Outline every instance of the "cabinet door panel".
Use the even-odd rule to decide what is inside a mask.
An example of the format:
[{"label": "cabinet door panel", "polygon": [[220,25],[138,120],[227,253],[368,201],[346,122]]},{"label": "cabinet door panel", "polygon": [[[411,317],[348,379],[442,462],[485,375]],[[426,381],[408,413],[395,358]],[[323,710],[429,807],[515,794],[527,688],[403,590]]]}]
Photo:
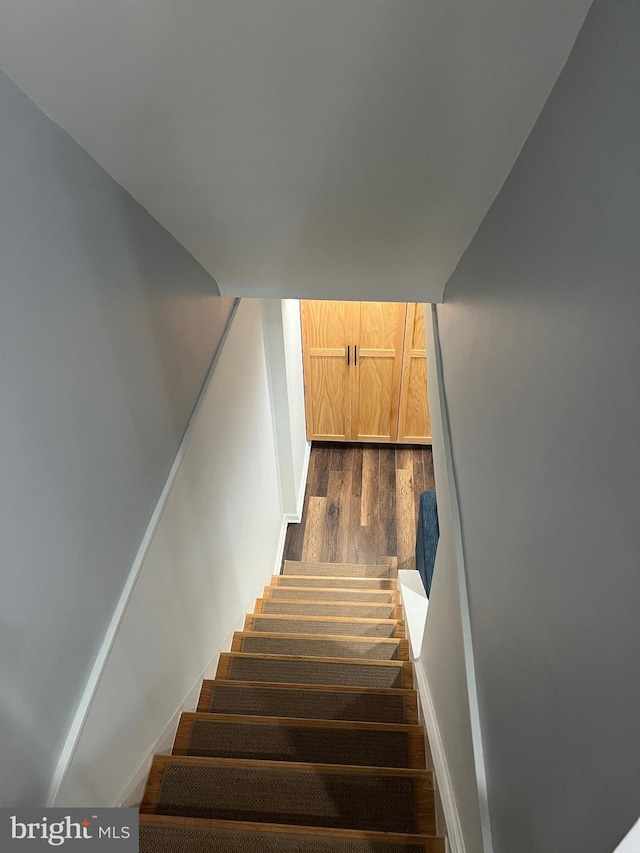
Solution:
[{"label": "cabinet door panel", "polygon": [[424,305],[420,303],[410,303],[407,312],[407,325],[403,358],[402,379],[398,432],[398,441],[405,443],[431,443],[431,428],[428,408],[427,371],[425,341]]},{"label": "cabinet door panel", "polygon": [[307,435],[308,439],[331,440],[349,440],[351,432],[351,376],[347,362],[347,345],[351,331],[350,304],[345,302],[301,300],[301,306]]},{"label": "cabinet door panel", "polygon": [[353,304],[354,315],[353,332],[357,348],[357,364],[355,368],[352,403],[352,439],[358,441],[372,441],[387,442],[394,441],[396,436],[403,342],[404,338],[406,305],[402,303],[363,302]]}]

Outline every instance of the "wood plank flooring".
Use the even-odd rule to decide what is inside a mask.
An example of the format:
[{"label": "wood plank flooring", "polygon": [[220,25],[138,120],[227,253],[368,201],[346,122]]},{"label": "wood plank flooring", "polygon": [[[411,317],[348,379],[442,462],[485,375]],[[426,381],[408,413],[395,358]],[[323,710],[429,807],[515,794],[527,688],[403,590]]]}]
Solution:
[{"label": "wood plank flooring", "polygon": [[415,569],[415,543],[419,496],[422,491],[435,489],[431,447],[314,442],[312,447],[302,521],[288,526],[283,559],[325,562],[374,563],[388,562],[394,568]]}]

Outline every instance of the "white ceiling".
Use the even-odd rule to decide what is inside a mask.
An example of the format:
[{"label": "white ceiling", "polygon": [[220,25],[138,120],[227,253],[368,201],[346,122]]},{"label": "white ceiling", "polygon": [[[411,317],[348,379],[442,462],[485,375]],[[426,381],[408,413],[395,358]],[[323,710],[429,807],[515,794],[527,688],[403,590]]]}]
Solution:
[{"label": "white ceiling", "polygon": [[222,292],[230,295],[307,296],[438,300],[449,276],[503,182],[564,63],[591,0],[149,0],[0,0],[0,67],[166,227],[216,277]]}]

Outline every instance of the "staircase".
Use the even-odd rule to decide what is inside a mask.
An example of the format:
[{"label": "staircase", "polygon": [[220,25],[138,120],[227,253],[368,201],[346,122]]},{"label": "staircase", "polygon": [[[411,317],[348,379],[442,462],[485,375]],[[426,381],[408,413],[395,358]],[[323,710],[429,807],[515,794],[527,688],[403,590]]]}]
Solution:
[{"label": "staircase", "polygon": [[388,566],[286,561],[282,575],[274,576],[240,632],[235,633],[230,653],[221,654],[215,680],[204,681],[196,713],[182,714],[171,755],[155,756],[141,807],[140,846],[142,853],[411,853],[444,853],[444,840],[436,836],[432,772],[426,770],[424,731],[418,724],[417,701],[397,582]]}]

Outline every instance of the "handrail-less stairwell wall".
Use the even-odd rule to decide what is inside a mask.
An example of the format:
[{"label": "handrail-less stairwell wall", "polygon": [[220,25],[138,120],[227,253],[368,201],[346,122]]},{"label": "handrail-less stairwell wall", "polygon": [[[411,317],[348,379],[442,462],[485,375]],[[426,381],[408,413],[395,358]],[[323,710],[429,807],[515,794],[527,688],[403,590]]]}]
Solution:
[{"label": "handrail-less stairwell wall", "polygon": [[465,552],[471,624],[495,853],[611,853],[637,819],[640,800],[639,560],[640,406],[639,380],[640,247],[640,5],[634,0],[595,0],[564,69],[510,175],[447,286],[443,304],[437,307],[445,389]]},{"label": "handrail-less stairwell wall", "polygon": [[[117,630],[109,640],[109,652],[55,802],[59,804],[112,804],[136,801],[152,752],[169,748],[180,710],[194,710],[201,679],[214,672],[219,652],[228,649],[230,636],[281,558],[286,518],[278,495],[282,444],[278,445],[272,413],[273,401],[268,352],[270,348],[261,300],[242,300],[206,386],[159,508],[158,517],[139,561]],[[302,405],[302,387],[290,394],[290,406]],[[303,458],[294,464],[300,472],[299,492],[306,477]]]}]

